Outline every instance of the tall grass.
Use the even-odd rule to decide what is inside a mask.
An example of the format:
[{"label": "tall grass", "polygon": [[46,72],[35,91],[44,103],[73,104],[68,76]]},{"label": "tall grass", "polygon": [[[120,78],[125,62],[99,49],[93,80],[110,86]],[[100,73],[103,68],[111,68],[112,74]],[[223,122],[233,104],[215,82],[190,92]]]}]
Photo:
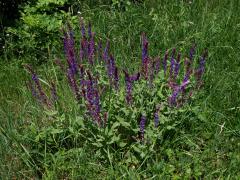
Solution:
[{"label": "tall grass", "polygon": [[[165,178],[169,177],[176,178],[232,178],[238,179],[239,175],[240,123],[240,98],[239,69],[240,45],[240,2],[236,0],[230,1],[216,1],[207,2],[201,1],[150,1],[130,8],[126,11],[119,11],[108,6],[95,7],[91,9],[83,5],[80,10],[85,20],[93,22],[93,30],[96,34],[96,39],[104,41],[111,40],[111,50],[115,57],[117,65],[132,72],[136,72],[141,62],[141,41],[140,36],[143,31],[147,33],[149,41],[149,54],[162,57],[166,49],[175,47],[187,53],[194,42],[197,46],[197,55],[207,46],[209,54],[206,64],[206,73],[204,77],[204,86],[195,103],[194,115],[187,113],[182,117],[180,125],[175,133],[165,134],[164,141],[156,152],[145,151],[146,155],[140,162],[131,157],[131,162],[115,161],[114,157],[119,154],[119,150],[115,151],[105,148],[106,157],[102,158],[101,154],[93,152],[89,143],[82,144],[79,140],[82,132],[75,129],[82,118],[79,114],[79,108],[76,104],[67,84],[62,84],[61,75],[53,62],[57,55],[49,53],[49,63],[36,68],[42,79],[53,78],[59,86],[60,97],[64,97],[56,112],[48,111],[39,107],[24,84],[28,77],[21,65],[17,64],[17,59],[8,60],[1,56],[0,91],[0,153],[0,176],[4,178],[29,178],[39,176],[50,179],[63,178],[113,178]],[[46,138],[48,132],[55,134],[56,142],[52,142],[59,150],[46,144],[50,142]],[[41,139],[39,147],[31,147],[32,142],[31,136]],[[54,115],[58,112],[61,112],[56,120]],[[61,129],[65,133],[54,131],[55,129]],[[64,151],[63,147],[69,147],[69,151]],[[59,54],[63,54],[63,50],[59,50]],[[127,150],[125,156],[131,154]],[[52,156],[46,152],[52,151]],[[54,125],[54,121],[61,122]],[[64,127],[57,127],[60,123]],[[77,26],[73,27],[77,32]],[[46,136],[39,133],[44,132]]]}]

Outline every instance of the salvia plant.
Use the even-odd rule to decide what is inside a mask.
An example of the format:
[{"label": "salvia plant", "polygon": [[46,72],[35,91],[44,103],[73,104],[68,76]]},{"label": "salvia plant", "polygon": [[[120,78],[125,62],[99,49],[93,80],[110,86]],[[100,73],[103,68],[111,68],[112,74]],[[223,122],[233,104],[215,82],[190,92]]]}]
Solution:
[{"label": "salvia plant", "polygon": [[[105,47],[101,41],[97,42],[95,34],[90,23],[86,26],[82,18],[80,18],[80,48],[76,44],[73,30],[69,22],[63,29],[62,27],[63,39],[63,44],[66,62],[57,58],[56,64],[65,76],[65,81],[68,85],[76,101],[76,106],[81,106],[80,116],[84,119],[83,123],[90,124],[89,128],[81,132],[87,136],[85,140],[92,143],[93,147],[98,148],[102,153],[107,146],[114,151],[125,147],[129,152],[132,151],[138,154],[143,159],[146,146],[151,145],[155,145],[163,140],[162,136],[165,131],[173,129],[177,125],[177,121],[183,112],[187,111],[187,106],[202,85],[207,55],[206,48],[197,62],[198,57],[195,43],[190,49],[189,55],[185,56],[176,48],[168,49],[164,50],[162,56],[155,57],[151,57],[149,53],[149,42],[145,33],[141,35],[142,46],[141,51],[141,65],[135,72],[131,72],[123,67],[119,66],[114,56],[111,52],[110,40],[106,40]],[[55,109],[56,105],[62,98],[59,98],[58,87],[54,81],[50,81],[49,89],[44,88],[36,73],[30,65],[24,66],[32,76],[32,80],[27,83],[34,97],[40,105],[48,109]],[[129,156],[126,152],[123,156]]]}]

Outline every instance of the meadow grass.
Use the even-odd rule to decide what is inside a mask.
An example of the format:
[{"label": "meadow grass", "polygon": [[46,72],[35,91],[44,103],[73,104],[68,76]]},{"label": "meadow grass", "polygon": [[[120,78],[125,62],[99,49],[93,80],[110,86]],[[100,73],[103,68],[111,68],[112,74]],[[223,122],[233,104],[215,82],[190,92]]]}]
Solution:
[{"label": "meadow grass", "polygon": [[[54,119],[50,112],[46,112],[37,105],[25,85],[28,75],[16,57],[1,56],[0,77],[0,163],[0,175],[3,179],[41,177],[48,179],[64,178],[77,179],[138,179],[147,178],[151,179],[172,178],[180,179],[184,178],[229,179],[238,179],[240,175],[240,85],[239,81],[240,75],[240,4],[238,0],[229,1],[225,0],[221,1],[160,1],[156,0],[137,5],[132,5],[126,12],[113,9],[109,6],[97,6],[90,8],[86,5],[78,7],[86,21],[91,21],[93,25],[93,30],[96,34],[98,39],[111,40],[111,49],[119,66],[133,72],[137,71],[141,60],[140,34],[146,32],[150,43],[149,48],[151,55],[155,56],[163,53],[166,49],[175,47],[180,49],[187,54],[192,43],[196,43],[198,56],[206,47],[209,53],[206,64],[206,72],[204,76],[204,84],[198,99],[194,102],[198,109],[196,113],[198,118],[194,119],[186,113],[183,123],[175,134],[163,142],[156,153],[146,157],[139,165],[130,165],[123,161],[115,162],[113,157],[119,152],[106,152],[108,159],[104,159],[97,153],[93,152],[88,144],[83,143],[80,149],[78,143],[79,132],[75,131],[59,138],[58,142],[65,143],[65,138],[69,136],[74,143],[66,146],[72,147],[67,152],[61,149],[53,152],[52,156],[46,153],[46,149],[39,149],[39,152],[30,152],[31,148],[25,147],[23,142],[31,144],[29,136],[34,135],[43,127],[48,128]],[[79,118],[79,109],[69,91],[69,87],[57,80],[60,85],[63,106],[57,111],[61,112],[59,121],[66,120],[65,127],[74,127],[76,123],[74,119]],[[48,63],[36,68],[42,79],[54,78],[58,72],[52,61],[58,55],[49,53]],[[42,157],[41,162],[33,161],[27,156],[32,153]],[[63,50],[58,53],[63,55]],[[39,171],[38,166],[43,168]]]}]

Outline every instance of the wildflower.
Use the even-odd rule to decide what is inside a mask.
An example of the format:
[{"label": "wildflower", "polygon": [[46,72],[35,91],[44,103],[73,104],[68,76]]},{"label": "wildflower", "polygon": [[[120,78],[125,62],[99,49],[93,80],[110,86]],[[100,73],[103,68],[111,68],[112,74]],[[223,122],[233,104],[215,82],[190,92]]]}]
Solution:
[{"label": "wildflower", "polygon": [[67,59],[68,65],[74,75],[77,71],[77,67],[75,53],[74,46],[74,42],[73,31],[72,33],[71,29],[69,24],[69,32],[64,32],[64,46],[65,54]]},{"label": "wildflower", "polygon": [[109,62],[107,64],[108,74],[109,78],[112,78],[115,70],[115,61],[113,56],[111,54],[110,57],[107,62]]},{"label": "wildflower", "polygon": [[90,72],[88,70],[87,73],[89,79],[89,83],[87,85],[87,90],[86,94],[87,102],[87,106],[89,114],[90,114],[96,123],[98,123],[99,126],[101,122],[100,111],[100,102],[99,93],[96,86],[97,86],[97,81],[93,79],[93,78]]},{"label": "wildflower", "polygon": [[156,109],[154,113],[154,124],[155,128],[157,128],[159,123],[159,114],[160,108],[158,107],[156,107]]},{"label": "wildflower", "polygon": [[169,100],[171,106],[175,106],[176,105],[176,101],[177,97],[180,92],[180,88],[176,88],[173,92]]},{"label": "wildflower", "polygon": [[148,77],[148,73],[149,75],[148,69],[149,71],[148,67],[149,69],[148,65],[149,67],[149,61],[150,63],[149,59],[150,61],[149,57],[146,57],[143,62],[142,67],[143,76],[144,76],[147,81]]},{"label": "wildflower", "polygon": [[192,63],[193,59],[196,49],[196,45],[194,44],[193,44],[190,50],[189,54],[189,58]]},{"label": "wildflower", "polygon": [[147,60],[148,56],[148,43],[145,33],[142,33],[142,63],[143,65],[146,58]]},{"label": "wildflower", "polygon": [[140,137],[142,141],[144,138],[145,127],[146,121],[146,116],[145,115],[141,115],[139,127],[140,129]]},{"label": "wildflower", "polygon": [[138,81],[140,77],[140,73],[139,72],[130,76],[129,77],[130,81]]},{"label": "wildflower", "polygon": [[85,30],[86,32],[85,27],[83,20],[83,17],[80,17],[80,23],[81,33],[83,38],[86,37],[86,33]]},{"label": "wildflower", "polygon": [[32,96],[38,100],[39,100],[39,96],[37,92],[35,84],[32,83],[32,81],[28,81],[28,83],[26,83],[27,86],[30,90],[32,94]]},{"label": "wildflower", "polygon": [[131,76],[129,74],[127,71],[123,70],[125,75],[126,91],[126,100],[128,104],[130,104],[132,100],[132,90],[133,82],[139,80],[140,76],[140,73],[139,72]]},{"label": "wildflower", "polygon": [[163,59],[163,63],[164,75],[166,75],[167,65],[168,53],[169,53],[167,49],[166,51]]},{"label": "wildflower", "polygon": [[85,71],[83,67],[83,65],[79,65],[79,76],[80,82],[80,86],[83,86],[84,77],[85,75]]},{"label": "wildflower", "polygon": [[130,104],[132,100],[132,82],[129,75],[126,71],[124,71],[125,75],[126,90],[126,100],[128,104]]},{"label": "wildflower", "polygon": [[91,40],[92,37],[92,32],[91,23],[89,21],[88,28],[88,35]]},{"label": "wildflower", "polygon": [[185,77],[187,78],[188,77],[189,78],[191,74],[192,69],[191,68],[191,61],[187,58],[186,57],[184,62],[185,68]]},{"label": "wildflower", "polygon": [[170,80],[172,78],[173,70],[174,70],[175,62],[174,56],[175,56],[176,49],[174,48],[172,52],[171,60],[170,65],[170,74],[169,72]]},{"label": "wildflower", "polygon": [[86,58],[87,50],[88,43],[84,37],[83,38],[81,41],[80,46],[80,59],[82,62],[85,56]]},{"label": "wildflower", "polygon": [[[25,68],[31,73],[33,82],[35,83],[36,87],[36,88],[38,91],[39,95],[36,95],[36,97],[39,97],[40,101],[44,104],[48,106],[52,106],[51,105],[48,99],[48,98],[43,90],[38,77],[36,73],[34,71],[30,65],[25,65]],[[37,94],[35,90],[33,91],[35,91],[34,94]]]},{"label": "wildflower", "polygon": [[99,41],[97,51],[98,49],[98,56],[99,60],[102,60],[102,43],[103,42]]},{"label": "wildflower", "polygon": [[111,41],[107,40],[106,46],[104,50],[103,59],[103,60],[108,61],[108,57],[109,53],[108,55],[110,46],[110,42]]},{"label": "wildflower", "polygon": [[174,73],[174,79],[176,79],[179,73],[180,65],[181,53],[178,53],[177,59],[175,64]]},{"label": "wildflower", "polygon": [[95,34],[93,33],[91,33],[91,37],[90,41],[88,45],[88,56],[89,62],[92,66],[93,64],[93,58],[95,49],[94,45],[95,46],[94,38]]},{"label": "wildflower", "polygon": [[67,74],[68,81],[70,86],[74,93],[77,100],[81,100],[80,99],[79,89],[74,75],[71,69],[68,69]]},{"label": "wildflower", "polygon": [[118,90],[119,86],[119,76],[118,69],[119,68],[115,67],[114,76],[114,85],[116,90]]},{"label": "wildflower", "polygon": [[188,79],[184,79],[181,85],[180,86],[176,86],[176,87],[174,90],[173,88],[173,92],[169,99],[169,102],[171,106],[175,106],[177,102],[176,99],[177,101],[177,95],[178,97],[179,93],[184,91],[186,87],[189,83],[190,81]]},{"label": "wildflower", "polygon": [[160,57],[156,57],[155,60],[155,70],[156,74],[159,72],[160,68]]},{"label": "wildflower", "polygon": [[149,83],[151,87],[152,85],[152,84],[156,70],[154,69],[156,69],[155,66],[157,62],[156,61],[152,61],[151,64],[150,72]]},{"label": "wildflower", "polygon": [[200,58],[199,66],[195,71],[195,75],[197,82],[197,87],[199,88],[201,85],[201,79],[203,74],[205,70],[205,65],[207,54],[208,53],[206,49],[203,54]]}]

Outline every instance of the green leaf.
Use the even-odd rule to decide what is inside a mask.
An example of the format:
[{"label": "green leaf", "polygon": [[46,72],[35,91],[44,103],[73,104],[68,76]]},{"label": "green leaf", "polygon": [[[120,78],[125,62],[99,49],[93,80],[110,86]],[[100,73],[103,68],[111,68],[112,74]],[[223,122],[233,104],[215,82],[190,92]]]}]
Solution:
[{"label": "green leaf", "polygon": [[120,138],[120,135],[116,136],[114,136],[112,137],[110,142],[106,143],[108,144],[112,144],[116,142],[119,142]]},{"label": "green leaf", "polygon": [[58,111],[53,111],[47,110],[43,112],[49,116],[54,116],[58,114]]},{"label": "green leaf", "polygon": [[125,147],[127,144],[128,143],[120,142],[119,145],[121,147]]},{"label": "green leaf", "polygon": [[58,134],[63,132],[63,130],[61,129],[57,129],[53,128],[52,130],[51,128],[51,132],[50,130],[51,134]]},{"label": "green leaf", "polygon": [[103,145],[102,143],[95,143],[97,142],[91,144],[99,148],[104,146]]},{"label": "green leaf", "polygon": [[115,130],[115,128],[120,126],[120,123],[118,122],[116,122],[112,125],[111,130]]},{"label": "green leaf", "polygon": [[141,153],[141,149],[135,145],[134,144],[133,148],[135,152]]},{"label": "green leaf", "polygon": [[128,128],[126,127],[131,127],[131,126],[128,122],[124,121],[126,120],[119,116],[116,116],[116,118],[123,127]]}]

